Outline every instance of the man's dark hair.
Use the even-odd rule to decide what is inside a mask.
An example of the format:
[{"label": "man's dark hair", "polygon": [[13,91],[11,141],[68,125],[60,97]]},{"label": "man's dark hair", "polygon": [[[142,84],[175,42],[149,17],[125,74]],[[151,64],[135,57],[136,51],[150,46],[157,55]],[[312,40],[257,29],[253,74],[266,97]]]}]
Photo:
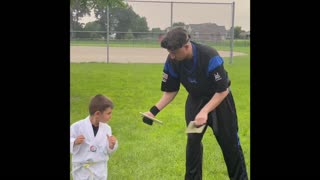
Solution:
[{"label": "man's dark hair", "polygon": [[191,37],[185,29],[181,27],[177,27],[169,31],[166,35],[161,42],[161,47],[170,50],[168,51],[173,51],[178,49],[182,47],[184,45],[189,41]]}]

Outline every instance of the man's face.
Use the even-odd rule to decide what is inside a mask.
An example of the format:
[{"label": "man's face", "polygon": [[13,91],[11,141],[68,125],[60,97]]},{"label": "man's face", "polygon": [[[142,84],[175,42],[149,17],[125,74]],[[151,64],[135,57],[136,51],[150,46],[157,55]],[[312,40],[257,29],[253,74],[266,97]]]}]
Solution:
[{"label": "man's face", "polygon": [[178,49],[173,51],[167,50],[169,53],[170,58],[175,60],[180,61],[186,59],[187,55],[187,52],[188,44],[185,45]]}]

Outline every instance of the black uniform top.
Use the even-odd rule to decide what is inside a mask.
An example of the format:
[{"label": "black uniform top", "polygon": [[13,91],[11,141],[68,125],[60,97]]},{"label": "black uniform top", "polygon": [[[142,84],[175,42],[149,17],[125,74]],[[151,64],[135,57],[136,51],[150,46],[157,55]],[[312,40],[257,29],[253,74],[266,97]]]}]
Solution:
[{"label": "black uniform top", "polygon": [[171,59],[169,55],[168,56],[164,66],[162,82],[161,86],[161,90],[167,92],[171,92],[178,91],[180,87],[180,83],[184,86],[190,95],[196,97],[207,97],[211,98],[215,92],[220,92],[224,91],[229,87],[230,83],[227,73],[223,65],[224,62],[216,50],[208,46],[199,44],[194,42],[191,42],[193,50],[193,60],[188,60],[178,61]]}]

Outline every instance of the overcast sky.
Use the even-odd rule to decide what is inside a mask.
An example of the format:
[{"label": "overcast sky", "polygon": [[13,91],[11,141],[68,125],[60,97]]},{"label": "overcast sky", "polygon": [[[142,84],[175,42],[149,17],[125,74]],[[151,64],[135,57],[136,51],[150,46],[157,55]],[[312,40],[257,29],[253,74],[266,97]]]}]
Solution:
[{"label": "overcast sky", "polygon": [[[173,3],[173,10],[172,19],[173,23],[178,22],[182,22],[186,24],[211,23],[216,23],[217,25],[224,26],[228,29],[232,26],[232,8],[231,4],[201,4],[179,3]],[[171,22],[171,3],[132,2],[128,2],[132,7],[135,13],[136,13],[141,17],[146,17],[149,29],[159,27],[163,29],[170,26]],[[249,31],[250,29],[250,0],[145,0],[148,1],[181,2],[196,2],[219,3],[230,3],[235,2],[235,9],[234,26],[240,26],[242,30]],[[93,19],[95,18],[86,17],[82,18],[82,22],[86,22],[95,20]]]}]

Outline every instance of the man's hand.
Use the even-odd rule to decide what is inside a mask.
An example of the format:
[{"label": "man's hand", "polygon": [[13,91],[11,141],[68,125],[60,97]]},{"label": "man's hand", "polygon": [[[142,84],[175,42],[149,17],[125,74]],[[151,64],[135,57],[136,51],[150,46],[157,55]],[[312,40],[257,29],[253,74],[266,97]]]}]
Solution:
[{"label": "man's hand", "polygon": [[198,127],[207,123],[208,113],[207,113],[200,111],[195,118],[195,125]]},{"label": "man's hand", "polygon": [[[144,116],[143,115],[143,119],[142,119],[144,123],[149,124],[147,125],[152,125],[153,124],[153,120],[150,119]],[[150,111],[148,112],[143,113],[151,117],[155,117]]]}]

